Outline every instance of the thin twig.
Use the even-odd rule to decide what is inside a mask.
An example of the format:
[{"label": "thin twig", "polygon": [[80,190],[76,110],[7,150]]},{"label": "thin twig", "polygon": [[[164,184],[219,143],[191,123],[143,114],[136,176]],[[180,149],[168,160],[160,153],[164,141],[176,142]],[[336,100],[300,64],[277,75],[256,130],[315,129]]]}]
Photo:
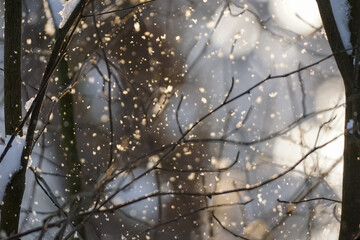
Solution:
[{"label": "thin twig", "polygon": [[236,233],[229,229],[221,223],[221,221],[216,217],[214,213],[213,212],[212,216],[221,227],[227,232],[238,238],[244,239],[245,240],[249,240],[249,239],[242,236]]},{"label": "thin twig", "polygon": [[103,15],[115,13],[125,11],[132,10],[141,6],[148,4],[152,2],[154,2],[157,0],[148,0],[150,1],[143,2],[130,7],[114,10],[100,13],[95,13],[87,15],[84,15],[81,17],[86,18],[96,16],[101,16]]},{"label": "thin twig", "polygon": [[140,233],[139,235],[143,235],[143,234],[156,229],[165,225],[167,225],[171,223],[179,221],[181,219],[186,219],[190,216],[196,214],[200,212],[218,208],[223,207],[227,207],[239,205],[246,205],[254,200],[249,200],[249,201],[242,203],[237,203],[223,204],[211,205],[203,207],[197,209],[181,215],[170,220],[165,222],[163,222],[157,225],[147,229]]},{"label": "thin twig", "polygon": [[342,203],[342,201],[328,198],[324,197],[320,197],[316,198],[306,199],[299,201],[288,201],[277,199],[278,202],[282,203],[297,204],[309,202],[321,200],[329,201],[338,203]]},{"label": "thin twig", "polygon": [[164,171],[176,172],[185,173],[201,173],[212,172],[210,173],[219,172],[217,173],[226,171],[230,169],[238,163],[240,152],[241,151],[238,151],[235,160],[228,166],[223,168],[215,169],[170,169],[158,167],[156,167],[156,169]]},{"label": "thin twig", "polygon": [[179,131],[182,136],[184,134],[179,120],[179,113],[182,102],[184,98],[183,94],[182,94],[175,113],[176,117],[176,121],[178,128]]}]

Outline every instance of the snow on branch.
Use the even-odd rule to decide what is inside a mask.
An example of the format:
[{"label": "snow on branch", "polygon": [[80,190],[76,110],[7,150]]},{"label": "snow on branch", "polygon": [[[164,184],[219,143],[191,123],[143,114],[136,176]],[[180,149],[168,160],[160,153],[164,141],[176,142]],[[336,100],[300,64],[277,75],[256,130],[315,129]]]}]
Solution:
[{"label": "snow on branch", "polygon": [[62,18],[62,20],[59,25],[59,28],[62,28],[65,24],[73,11],[80,1],[81,0],[70,0],[64,3],[62,11],[59,12],[59,14]]},{"label": "snow on branch", "polygon": [[348,0],[330,0],[330,2],[334,18],[336,22],[337,28],[341,38],[344,47],[347,51],[348,54],[351,54],[352,52],[351,35],[348,24],[349,24],[350,10],[350,6]]}]

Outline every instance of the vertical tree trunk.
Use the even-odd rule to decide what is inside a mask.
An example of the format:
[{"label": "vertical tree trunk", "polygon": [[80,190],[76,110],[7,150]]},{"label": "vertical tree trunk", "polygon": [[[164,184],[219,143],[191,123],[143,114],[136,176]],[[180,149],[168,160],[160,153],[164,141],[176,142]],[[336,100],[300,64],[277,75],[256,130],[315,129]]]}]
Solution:
[{"label": "vertical tree trunk", "polygon": [[[4,51],[4,96],[5,134],[10,135],[14,134],[16,129],[20,123],[22,114],[21,107],[21,48],[21,32],[22,10],[22,0],[5,0],[5,28]],[[6,188],[1,209],[1,216],[0,229],[4,231],[8,235],[15,233],[17,233],[20,213],[21,204],[25,182],[25,168],[14,174],[14,176]]]},{"label": "vertical tree trunk", "polygon": [[[360,216],[360,124],[360,97],[354,100],[347,96],[346,107],[346,116],[345,120],[348,128],[352,125],[353,129],[345,129],[344,165],[343,177],[342,210],[341,222],[340,237],[339,239],[354,239],[354,237],[359,232]],[[352,96],[356,95],[360,96],[360,92],[357,90]]]},{"label": "vertical tree trunk", "polygon": [[[360,2],[357,0],[348,0],[350,6],[349,23],[349,29],[351,34],[352,52],[352,64],[342,71],[347,71],[351,70],[353,76],[345,81],[346,97],[346,115],[345,122],[346,126],[345,133],[344,163],[343,184],[342,211],[340,235],[340,239],[353,239],[359,233],[360,227],[360,73],[359,69],[360,55]],[[354,129],[348,129],[352,127]]]},{"label": "vertical tree trunk", "polygon": [[[74,196],[80,193],[82,187],[81,184],[81,164],[78,155],[76,140],[75,129],[75,122],[73,102],[73,98],[72,94],[68,91],[59,101],[59,106],[61,126],[61,147],[65,165],[66,176],[65,180],[69,195]],[[62,91],[71,83],[71,79],[69,77],[68,63],[64,58],[59,62],[58,69],[58,74],[60,86],[60,91]],[[81,207],[81,202],[79,201],[73,205],[74,212],[79,212]],[[83,226],[79,228],[79,232],[83,239],[87,239],[85,230]],[[76,218],[73,224],[77,225],[81,223],[82,218]]]},{"label": "vertical tree trunk", "polygon": [[20,123],[22,114],[21,107],[21,36],[22,7],[22,0],[5,0],[5,28],[4,51],[4,87],[5,95],[4,99],[5,117],[5,131],[7,135],[12,135]]},{"label": "vertical tree trunk", "polygon": [[[79,160],[76,146],[75,125],[74,119],[73,98],[71,93],[66,93],[59,101],[59,107],[61,122],[62,136],[61,143],[61,147],[63,150],[63,154],[66,170],[66,181],[68,190],[70,195],[74,195],[80,192],[81,186],[81,165]],[[58,69],[58,75],[61,86],[63,88],[70,84],[70,80],[68,76],[68,65],[67,60],[63,59],[59,62]]]},{"label": "vertical tree trunk", "polygon": [[360,83],[359,58],[360,54],[359,50],[360,36],[360,2],[357,0],[346,0],[350,6],[349,21],[348,27],[351,34],[350,40],[352,45],[352,50],[346,50],[340,36],[329,0],[317,0],[320,12],[330,45],[334,54],[337,64],[343,78],[346,91],[346,108],[345,125],[344,162],[343,179],[342,202],[342,211],[340,232],[339,239],[344,240],[353,239],[360,231],[360,140]]}]

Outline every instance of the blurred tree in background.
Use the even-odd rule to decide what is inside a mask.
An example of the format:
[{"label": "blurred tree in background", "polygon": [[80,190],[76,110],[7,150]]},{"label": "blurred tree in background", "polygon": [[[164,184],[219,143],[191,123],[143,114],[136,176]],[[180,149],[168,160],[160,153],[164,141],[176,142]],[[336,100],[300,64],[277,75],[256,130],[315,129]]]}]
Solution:
[{"label": "blurred tree in background", "polygon": [[[66,5],[76,6],[66,23],[61,20],[62,0],[24,0],[22,8],[22,121],[20,127],[26,136],[21,172],[26,172],[26,185],[17,229],[4,229],[0,238],[11,239],[175,239],[338,239],[340,211],[344,114],[344,87],[324,32],[316,1],[277,0],[225,1],[159,0],[147,1],[139,0],[69,1]],[[17,212],[6,213],[6,191],[0,211],[3,227]]]}]

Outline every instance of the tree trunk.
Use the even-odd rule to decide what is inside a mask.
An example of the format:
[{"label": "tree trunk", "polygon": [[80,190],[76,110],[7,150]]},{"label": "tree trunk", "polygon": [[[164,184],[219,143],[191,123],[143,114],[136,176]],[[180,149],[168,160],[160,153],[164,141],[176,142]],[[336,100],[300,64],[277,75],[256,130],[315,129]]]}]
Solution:
[{"label": "tree trunk", "polygon": [[[64,160],[65,165],[66,177],[65,179],[67,188],[69,192],[68,193],[70,197],[74,196],[80,193],[82,187],[81,184],[81,165],[79,157],[78,158],[77,144],[75,132],[76,131],[75,126],[76,128],[74,113],[73,95],[69,92],[68,92],[59,99],[59,106],[61,126],[61,148]],[[71,81],[69,77],[68,62],[64,58],[59,62],[58,69],[58,74],[60,86],[59,90],[63,91],[70,85]],[[74,202],[73,208],[74,212],[79,212],[81,207],[81,201]],[[83,239],[87,239],[85,230],[83,226],[79,228],[79,232]],[[73,224],[77,225],[81,223],[82,218],[76,218]]]},{"label": "tree trunk", "polygon": [[339,69],[343,78],[346,92],[346,104],[345,127],[344,135],[345,139],[344,148],[344,162],[343,179],[342,202],[342,213],[339,240],[358,239],[354,237],[359,234],[360,216],[360,78],[359,65],[353,64],[360,61],[359,47],[360,37],[360,2],[357,0],[347,0],[350,6],[349,21],[348,27],[351,34],[350,40],[353,48],[352,50],[345,49],[339,33],[329,0],[317,0],[320,12],[330,45]]},{"label": "tree trunk", "polygon": [[[61,141],[61,147],[63,151],[63,155],[66,169],[66,181],[68,190],[70,195],[74,195],[79,193],[81,188],[81,164],[78,156],[76,144],[75,128],[74,115],[73,102],[73,98],[70,92],[64,95],[59,101],[59,106],[61,125],[62,138]],[[58,75],[60,83],[62,90],[67,87],[71,80],[68,76],[68,64],[66,60],[62,59],[58,66]]]},{"label": "tree trunk", "polygon": [[22,0],[5,0],[5,28],[4,51],[4,90],[5,98],[4,96],[5,119],[5,129],[6,135],[12,135],[20,123],[22,114],[21,107],[21,36],[22,7]]},{"label": "tree trunk", "polygon": [[[345,130],[344,162],[342,201],[342,213],[341,220],[340,239],[354,239],[354,236],[359,232],[360,216],[360,123],[360,98],[352,100],[351,97],[347,97],[346,106],[346,117],[345,121],[348,128],[352,125],[353,129],[346,129]],[[360,96],[360,92],[358,90],[355,94]]]},{"label": "tree trunk", "polygon": [[[22,114],[21,107],[21,48],[21,33],[22,11],[22,0],[5,0],[5,28],[4,51],[4,96],[5,134],[10,135],[14,134],[21,121]],[[16,172],[7,186],[4,197],[2,200],[0,229],[4,231],[8,235],[15,233],[17,233],[22,199],[23,195],[23,190],[25,186],[25,169]]]}]

